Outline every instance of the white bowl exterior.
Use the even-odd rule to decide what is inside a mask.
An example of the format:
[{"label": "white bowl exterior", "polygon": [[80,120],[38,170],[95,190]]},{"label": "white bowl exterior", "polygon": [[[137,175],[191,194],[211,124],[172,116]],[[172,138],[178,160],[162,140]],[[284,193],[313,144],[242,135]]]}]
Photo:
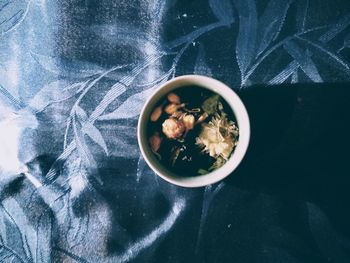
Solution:
[{"label": "white bowl exterior", "polygon": [[[222,82],[205,76],[195,75],[184,75],[170,80],[159,87],[144,105],[139,118],[138,127],[138,141],[140,148],[145,160],[154,172],[167,181],[176,185],[186,187],[200,187],[215,183],[223,179],[234,171],[242,160],[248,148],[250,137],[250,126],[249,117],[245,107],[241,100],[235,92]],[[205,175],[201,175],[190,177],[181,177],[169,171],[163,166],[158,161],[148,145],[148,140],[146,134],[147,123],[151,112],[155,104],[163,97],[171,91],[180,87],[189,86],[193,85],[208,89],[220,95],[229,105],[231,107],[236,118],[237,124],[239,128],[239,140],[237,145],[228,161],[220,168]]]}]

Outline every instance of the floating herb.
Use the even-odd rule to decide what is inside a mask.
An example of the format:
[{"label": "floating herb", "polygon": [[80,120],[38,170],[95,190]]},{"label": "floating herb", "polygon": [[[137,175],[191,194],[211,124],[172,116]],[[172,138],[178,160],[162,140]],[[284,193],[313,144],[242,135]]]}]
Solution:
[{"label": "floating herb", "polygon": [[216,94],[210,97],[203,102],[202,107],[203,110],[210,115],[215,113],[217,112],[217,108],[220,97],[220,96]]},{"label": "floating herb", "polygon": [[226,162],[226,161],[223,157],[219,156],[214,163],[209,169],[209,171],[212,171],[217,169],[223,166]]},{"label": "floating herb", "polygon": [[199,175],[204,175],[209,173],[210,172],[204,169],[199,169],[198,172]]},{"label": "floating herb", "polygon": [[181,151],[181,150],[180,146],[179,148],[176,148],[173,152],[172,157],[171,155],[171,160],[172,166],[174,166],[178,158]]}]

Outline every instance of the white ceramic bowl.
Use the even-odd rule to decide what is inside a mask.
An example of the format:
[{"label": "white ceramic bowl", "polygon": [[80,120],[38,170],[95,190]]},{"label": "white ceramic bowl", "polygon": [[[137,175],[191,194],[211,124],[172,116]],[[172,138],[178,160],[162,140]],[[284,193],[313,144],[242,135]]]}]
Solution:
[{"label": "white ceramic bowl", "polygon": [[[196,75],[184,75],[170,80],[160,86],[146,102],[140,114],[138,125],[138,141],[141,152],[144,158],[147,163],[155,173],[165,180],[176,185],[186,187],[200,187],[215,183],[223,179],[234,171],[242,160],[247,150],[250,138],[250,124],[248,115],[244,105],[236,93],[222,82],[208,77]],[[220,168],[205,175],[201,175],[190,177],[181,177],[167,170],[157,159],[150,148],[147,136],[147,124],[150,118],[150,115],[157,102],[170,92],[178,88],[193,85],[208,89],[220,95],[229,105],[231,107],[236,118],[237,124],[239,128],[239,140],[237,145],[228,161]]]}]

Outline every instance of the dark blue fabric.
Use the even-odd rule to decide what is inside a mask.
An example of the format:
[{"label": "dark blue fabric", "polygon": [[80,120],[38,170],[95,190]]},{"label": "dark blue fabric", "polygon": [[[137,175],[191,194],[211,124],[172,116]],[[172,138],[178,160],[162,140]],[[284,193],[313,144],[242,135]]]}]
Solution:
[{"label": "dark blue fabric", "polygon": [[[346,0],[216,0],[200,1],[170,0],[100,1],[84,0],[0,0],[0,262],[278,262],[350,262],[349,166],[350,34],[350,3]],[[246,105],[251,119],[252,140],[246,157],[238,169],[224,181],[204,188],[188,189],[174,186],[157,177],[145,163],[138,148],[136,134],[137,117],[146,99],[166,80],[182,74],[202,74],[221,80],[237,91]]]}]

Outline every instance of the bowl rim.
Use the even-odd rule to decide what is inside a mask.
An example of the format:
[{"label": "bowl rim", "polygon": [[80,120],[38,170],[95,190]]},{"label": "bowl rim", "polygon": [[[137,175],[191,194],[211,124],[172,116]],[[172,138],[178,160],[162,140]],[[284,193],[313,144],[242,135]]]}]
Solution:
[{"label": "bowl rim", "polygon": [[[159,176],[165,180],[175,185],[185,187],[201,187],[212,184],[222,180],[229,175],[236,169],[243,159],[249,146],[250,136],[250,123],[248,113],[243,103],[237,94],[232,89],[222,82],[216,79],[210,77],[199,75],[182,75],[169,80],[158,87],[146,101],[142,109],[138,120],[137,131],[138,144],[142,155],[149,167]],[[207,174],[203,175],[188,177],[181,177],[169,171],[162,165],[158,161],[148,145],[148,141],[145,135],[146,125],[148,121],[150,113],[154,106],[163,96],[176,89],[181,87],[195,85],[212,91],[220,95],[228,104],[231,108],[235,116],[239,130],[239,138],[238,143],[228,161],[221,167]]]}]

